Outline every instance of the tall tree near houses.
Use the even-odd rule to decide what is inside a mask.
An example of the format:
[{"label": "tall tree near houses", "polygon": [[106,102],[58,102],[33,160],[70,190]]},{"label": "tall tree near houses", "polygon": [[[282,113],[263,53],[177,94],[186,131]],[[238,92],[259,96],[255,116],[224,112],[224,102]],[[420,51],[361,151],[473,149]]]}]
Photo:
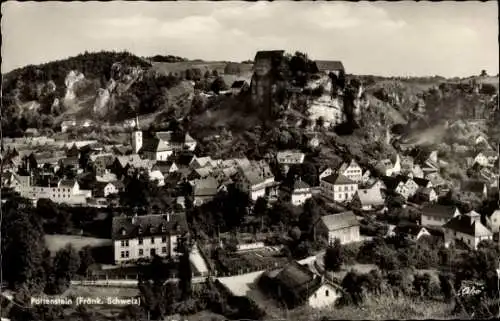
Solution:
[{"label": "tall tree near houses", "polygon": [[326,270],[329,271],[339,271],[344,261],[343,252],[341,243],[339,239],[335,239],[334,244],[328,248],[327,249],[325,253],[324,260],[324,265]]},{"label": "tall tree near houses", "polygon": [[187,237],[182,237],[180,241],[179,240],[178,250],[181,254],[179,262],[179,286],[181,293],[181,297],[183,300],[187,299],[191,296],[192,286],[192,269],[190,259],[190,254],[191,246]]},{"label": "tall tree near houses", "polygon": [[1,227],[1,238],[2,268],[3,278],[9,288],[16,290],[22,287],[26,289],[32,294],[40,293],[44,289],[46,277],[43,263],[43,255],[45,248],[43,237],[42,225],[37,215],[31,215],[31,206],[22,199],[13,199],[2,205],[3,217],[3,223]]}]

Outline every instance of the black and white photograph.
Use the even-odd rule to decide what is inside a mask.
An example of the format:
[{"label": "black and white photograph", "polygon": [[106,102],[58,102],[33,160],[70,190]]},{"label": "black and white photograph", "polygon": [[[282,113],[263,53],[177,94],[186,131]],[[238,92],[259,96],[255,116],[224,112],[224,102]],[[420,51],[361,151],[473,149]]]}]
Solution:
[{"label": "black and white photograph", "polygon": [[0,321],[204,321],[447,320],[500,319],[500,204],[499,1],[288,1],[6,1],[1,4],[0,249]]}]

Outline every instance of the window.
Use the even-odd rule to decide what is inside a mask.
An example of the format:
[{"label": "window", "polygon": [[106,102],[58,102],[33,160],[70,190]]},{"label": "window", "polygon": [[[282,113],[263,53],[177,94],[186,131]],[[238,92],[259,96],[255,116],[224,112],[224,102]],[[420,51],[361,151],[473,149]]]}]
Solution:
[{"label": "window", "polygon": [[470,238],[469,240],[468,238],[467,242],[470,246],[471,241],[470,243]]},{"label": "window", "polygon": [[125,258],[125,252],[123,251],[121,251],[121,258]]},{"label": "window", "polygon": [[166,243],[167,241],[167,237],[166,236],[162,236],[162,243]]},{"label": "window", "polygon": [[151,237],[151,244],[154,244],[155,242],[155,241],[154,237]]},{"label": "window", "polygon": [[129,251],[125,251],[125,254],[126,258],[129,258]]},{"label": "window", "polygon": [[150,249],[150,255],[152,256],[156,255],[156,250],[154,249]]},{"label": "window", "polygon": [[121,246],[124,247],[125,247],[129,246],[129,241],[127,240],[122,240],[121,242]]},{"label": "window", "polygon": [[144,252],[143,253],[143,249],[139,249],[139,253],[138,254],[139,256],[143,256]]},{"label": "window", "polygon": [[329,294],[329,290],[325,290],[325,296],[327,296],[328,298]]},{"label": "window", "polygon": [[162,253],[167,253],[167,248],[166,247],[162,247]]},{"label": "window", "polygon": [[139,238],[138,240],[138,244],[141,245],[143,244],[143,238]]},{"label": "window", "polygon": [[345,193],[345,198],[348,199],[348,193]]}]

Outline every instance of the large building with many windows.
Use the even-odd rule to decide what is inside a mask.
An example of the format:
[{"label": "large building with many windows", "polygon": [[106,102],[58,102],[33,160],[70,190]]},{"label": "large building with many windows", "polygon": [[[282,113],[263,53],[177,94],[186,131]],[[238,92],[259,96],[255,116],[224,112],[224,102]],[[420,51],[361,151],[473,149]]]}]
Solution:
[{"label": "large building with many windows", "polygon": [[174,257],[178,255],[176,250],[179,238],[187,233],[187,225],[184,214],[153,214],[155,215],[133,216],[132,217],[122,216],[114,217],[112,224],[112,233],[115,264],[120,264],[132,262],[142,259],[151,259],[156,255],[163,257]]}]

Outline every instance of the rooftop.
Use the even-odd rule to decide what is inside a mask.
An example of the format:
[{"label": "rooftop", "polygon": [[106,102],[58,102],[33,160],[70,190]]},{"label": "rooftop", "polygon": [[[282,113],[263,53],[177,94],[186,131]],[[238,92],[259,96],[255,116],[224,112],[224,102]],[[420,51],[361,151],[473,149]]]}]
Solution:
[{"label": "rooftop", "polygon": [[355,226],[359,226],[359,222],[356,217],[352,211],[345,212],[334,214],[323,216],[320,218],[329,231],[332,231],[341,229]]},{"label": "rooftop", "polygon": [[442,227],[444,228],[451,229],[451,230],[463,233],[475,237],[492,236],[492,232],[485,227],[480,221],[478,217],[474,215],[471,216],[467,215],[459,215],[451,220]]},{"label": "rooftop", "polygon": [[422,208],[422,214],[427,216],[438,217],[442,218],[451,219],[455,213],[457,209],[457,207],[453,206],[437,204],[428,204]]},{"label": "rooftop", "polygon": [[112,225],[112,237],[114,240],[135,238],[140,236],[142,237],[146,236],[163,235],[168,234],[166,233],[181,234],[187,231],[187,225],[184,214],[159,214],[155,215],[149,215],[129,217],[125,216],[118,216],[113,218]]},{"label": "rooftop", "polygon": [[351,185],[358,184],[355,182],[343,175],[336,174],[332,174],[328,176],[323,178],[322,180],[327,182],[331,184],[338,185]]}]

